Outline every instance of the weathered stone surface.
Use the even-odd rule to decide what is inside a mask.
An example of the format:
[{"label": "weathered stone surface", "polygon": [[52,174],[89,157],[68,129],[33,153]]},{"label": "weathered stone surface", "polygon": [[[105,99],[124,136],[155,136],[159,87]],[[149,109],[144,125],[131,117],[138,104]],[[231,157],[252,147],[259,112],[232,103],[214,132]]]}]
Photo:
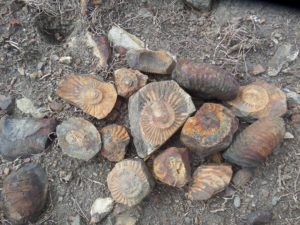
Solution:
[{"label": "weathered stone surface", "polygon": [[164,74],[168,75],[171,74],[175,66],[175,62],[173,59],[167,52],[163,51],[154,51],[143,49],[141,49],[137,50],[133,49],[128,51],[126,55],[126,59],[127,63],[131,68],[139,70],[143,72],[160,74]]},{"label": "weathered stone surface", "polygon": [[230,110],[222,105],[213,103],[204,103],[201,107],[197,112],[195,116],[188,119],[184,125],[183,130],[182,128],[180,139],[184,145],[195,152],[201,157],[205,157],[207,156],[225,149],[231,144],[234,133],[238,130],[238,120]]},{"label": "weathered stone surface", "polygon": [[153,166],[153,173],[156,178],[162,182],[171,186],[182,188],[191,178],[191,170],[189,158],[188,149],[172,147],[165,150],[161,153],[154,159]]},{"label": "weathered stone surface", "polygon": [[4,204],[6,209],[6,213],[11,222],[16,225],[27,224],[30,222],[35,222],[38,218],[45,205],[47,197],[48,185],[48,180],[47,175],[43,168],[39,165],[33,164],[27,164],[21,168],[17,171],[12,172],[3,182],[3,188]]},{"label": "weathered stone surface", "polygon": [[114,26],[109,30],[108,35],[108,37],[109,41],[113,43],[114,46],[117,46],[122,47],[126,49],[143,49],[145,46],[144,42],[140,40],[140,39],[124,30],[122,28],[115,26]]},{"label": "weathered stone surface", "polygon": [[90,213],[91,217],[90,224],[96,224],[99,222],[111,212],[113,208],[114,204],[114,202],[112,198],[97,198],[94,202],[91,208]]},{"label": "weathered stone surface", "polygon": [[273,85],[261,80],[258,80],[248,85],[241,86],[238,96],[234,100],[226,102],[231,106],[230,109],[238,116],[249,120],[258,119],[266,117],[272,117],[281,116],[287,112],[287,104],[286,95],[280,89]]},{"label": "weathered stone surface", "polygon": [[87,45],[92,48],[93,52],[93,53],[99,60],[99,65],[104,68],[108,67],[112,57],[112,51],[108,38],[104,35],[94,35],[89,32],[88,31],[86,35],[87,39]]},{"label": "weathered stone surface", "polygon": [[187,4],[199,10],[211,10],[212,6],[213,0],[184,0]]},{"label": "weathered stone surface", "polygon": [[25,97],[24,98],[16,100],[16,104],[19,110],[26,114],[29,114],[36,118],[43,118],[49,114],[47,113],[49,113],[47,109],[43,107],[39,108],[35,107],[32,101],[29,99]]},{"label": "weathered stone surface", "polygon": [[249,126],[238,135],[233,143],[226,151],[223,156],[228,162],[236,164],[243,167],[251,167],[249,168],[257,167],[263,163],[266,159],[273,151],[277,147],[281,144],[284,138],[285,130],[285,123],[283,119],[279,117],[265,117],[265,118],[258,120]]},{"label": "weathered stone surface", "polygon": [[128,109],[129,109],[129,116],[131,132],[139,157],[144,158],[148,156],[156,150],[170,138],[183,124],[188,117],[190,115],[195,111],[195,107],[189,95],[182,89],[179,86],[175,81],[162,81],[160,82],[154,82],[147,85],[130,97]]},{"label": "weathered stone surface", "polygon": [[95,156],[99,151],[101,147],[101,139],[100,135],[98,131],[93,124],[86,120],[81,118],[72,117],[58,125],[56,131],[58,139],[58,144],[62,149],[63,153],[71,157],[87,161]]},{"label": "weathered stone surface", "polygon": [[106,158],[110,161],[117,162],[123,160],[125,156],[126,150],[127,145],[129,144],[130,138],[126,128],[120,125],[113,124],[105,127],[100,130],[102,140],[103,144],[102,148],[100,152],[102,156]]},{"label": "weathered stone surface", "polygon": [[108,189],[110,190],[112,197],[116,202],[130,206],[138,205],[151,191],[155,184],[152,176],[148,169],[143,160],[139,159],[125,159],[124,161],[118,162],[108,175],[107,180]]},{"label": "weathered stone surface", "polygon": [[8,96],[0,95],[0,110],[4,110],[8,113],[11,113],[13,109],[14,105],[14,98],[12,96]]},{"label": "weathered stone surface", "polygon": [[232,175],[232,169],[230,165],[224,165],[226,164],[222,165],[203,165],[197,168],[193,175],[193,182],[189,190],[188,195],[189,199],[194,200],[208,200],[214,195],[222,191],[229,185]]},{"label": "weathered stone surface", "polygon": [[206,99],[233,100],[238,95],[239,89],[239,84],[237,80],[231,75],[222,69],[212,65],[203,63],[197,63],[187,60],[182,59],[177,62],[175,69],[173,70],[172,77],[178,84],[189,91],[194,96]]},{"label": "weathered stone surface", "polygon": [[299,49],[295,46],[291,44],[287,43],[280,46],[278,48],[274,55],[270,60],[269,62],[268,75],[271,76],[277,76],[278,74],[281,70],[284,65],[293,61],[297,58],[299,53]]},{"label": "weathered stone surface", "polygon": [[114,74],[115,83],[118,95],[119,95],[126,98],[130,97],[130,96],[141,88],[146,85],[148,78],[149,77],[136,70],[124,68],[122,68],[115,71]]},{"label": "weathered stone surface", "polygon": [[0,124],[0,139],[1,145],[0,152],[3,158],[9,160],[14,160],[19,157],[26,157],[35,154],[40,153],[45,150],[49,143],[49,136],[55,129],[56,125],[56,121],[53,119],[36,119],[28,118],[20,119],[9,116],[1,117]]}]

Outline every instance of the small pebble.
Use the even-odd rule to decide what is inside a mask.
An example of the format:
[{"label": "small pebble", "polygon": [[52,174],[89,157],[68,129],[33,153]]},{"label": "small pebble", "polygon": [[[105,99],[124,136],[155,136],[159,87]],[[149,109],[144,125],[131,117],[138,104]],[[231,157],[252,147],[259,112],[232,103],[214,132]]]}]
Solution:
[{"label": "small pebble", "polygon": [[239,208],[241,204],[241,200],[239,196],[235,196],[234,199],[234,204],[235,208]]},{"label": "small pebble", "polygon": [[284,138],[285,139],[294,139],[294,135],[292,133],[288,132],[286,132]]},{"label": "small pebble", "polygon": [[50,103],[49,106],[52,111],[57,112],[61,112],[63,110],[64,106],[63,104],[55,101],[54,101]]},{"label": "small pebble", "polygon": [[61,57],[59,60],[60,63],[68,65],[71,64],[72,60],[72,57],[68,56],[63,56],[65,57]]},{"label": "small pebble", "polygon": [[255,76],[259,75],[265,72],[266,71],[265,67],[260,64],[256,65],[253,69],[252,74]]},{"label": "small pebble", "polygon": [[280,197],[276,196],[274,196],[272,200],[272,205],[275,206],[277,205],[280,199]]},{"label": "small pebble", "polygon": [[10,169],[6,167],[4,170],[4,175],[6,176],[10,173]]}]

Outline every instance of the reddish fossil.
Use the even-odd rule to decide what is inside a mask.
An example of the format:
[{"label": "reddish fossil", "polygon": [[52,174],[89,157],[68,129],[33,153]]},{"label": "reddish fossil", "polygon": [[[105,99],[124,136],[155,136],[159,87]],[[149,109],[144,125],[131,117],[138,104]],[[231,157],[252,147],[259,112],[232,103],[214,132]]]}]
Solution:
[{"label": "reddish fossil", "polygon": [[274,149],[280,145],[284,138],[285,132],[285,124],[282,118],[278,117],[269,117],[258,120],[248,127],[238,135],[236,139],[230,147],[222,156],[228,161],[243,167],[256,167],[262,164],[266,159],[270,155]]},{"label": "reddish fossil", "polygon": [[193,175],[193,182],[190,188],[189,187],[188,195],[189,199],[194,200],[207,200],[213,196],[214,195],[222,191],[229,185],[232,175],[232,169],[230,165],[226,165],[222,164],[224,165],[204,165],[197,168]]},{"label": "reddish fossil", "polygon": [[167,149],[160,154],[154,159],[153,166],[153,172],[155,177],[162,182],[167,184],[171,186],[179,187],[183,187],[191,178],[191,169],[189,160],[188,149],[172,147]]},{"label": "reddish fossil", "polygon": [[258,80],[246,86],[241,86],[240,89],[239,94],[236,99],[228,102],[232,110],[237,116],[241,117],[245,117],[251,119],[253,118],[258,119],[265,117],[272,117],[281,116],[286,113],[287,109],[287,102],[285,94],[281,90],[275,86],[271,84],[266,83],[266,81]]},{"label": "reddish fossil", "polygon": [[232,141],[232,138],[238,127],[238,119],[232,114],[230,110],[223,106],[219,104],[209,103],[205,103],[197,112],[194,117],[190,117],[186,122],[182,130],[180,138],[182,143],[187,147],[192,150],[196,152],[199,156],[204,157],[219,151],[223,150],[229,146]]},{"label": "reddish fossil", "polygon": [[201,63],[195,63],[191,61],[182,59],[178,61],[176,66],[172,74],[172,78],[181,86],[186,89],[190,91],[192,95],[203,98],[208,99],[231,100],[235,98],[238,94],[239,88],[239,84],[234,77],[229,74],[225,71],[215,66],[209,64]]},{"label": "reddish fossil", "polygon": [[45,204],[47,196],[48,184],[47,175],[40,165],[29,164],[12,173],[4,180],[3,187],[4,204],[6,209],[6,213],[9,218],[13,224],[26,224],[29,222],[35,222],[38,218]]},{"label": "reddish fossil", "polygon": [[129,135],[124,126],[113,124],[105,127],[100,130],[103,146],[100,152],[102,156],[106,158],[111,161],[119,161],[123,160],[126,152],[126,148],[129,143],[130,139]]},{"label": "reddish fossil", "polygon": [[99,119],[105,118],[112,110],[116,102],[117,98],[117,93],[114,86],[109,83],[99,81],[91,76],[82,76],[70,75],[64,80],[60,83],[57,92],[58,95],[63,98],[78,106],[85,112]]}]

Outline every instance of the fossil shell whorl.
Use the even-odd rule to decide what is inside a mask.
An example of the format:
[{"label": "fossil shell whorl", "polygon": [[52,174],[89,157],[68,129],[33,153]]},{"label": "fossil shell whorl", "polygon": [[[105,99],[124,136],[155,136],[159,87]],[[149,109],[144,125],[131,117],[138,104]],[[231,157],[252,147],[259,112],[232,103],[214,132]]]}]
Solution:
[{"label": "fossil shell whorl", "polygon": [[124,157],[126,152],[126,148],[129,143],[130,139],[128,132],[127,132],[125,127],[119,125],[113,124],[105,127],[100,130],[101,136],[103,142],[103,146],[100,153],[106,158],[111,161],[120,161],[125,158]]},{"label": "fossil shell whorl", "polygon": [[163,81],[159,82],[154,82],[147,85],[141,89],[129,99],[129,115],[131,131],[133,136],[138,155],[143,158],[149,155],[169,139],[180,127],[185,121],[191,113],[195,111],[195,107],[189,95],[185,92],[173,81]]},{"label": "fossil shell whorl", "polygon": [[190,91],[192,95],[203,98],[208,99],[231,100],[235,98],[238,94],[239,88],[239,84],[234,77],[219,68],[209,64],[199,63],[195,63],[191,61],[181,59],[177,63],[175,68],[172,74],[172,79],[176,80],[180,86]]},{"label": "fossil shell whorl", "polygon": [[91,76],[81,76],[71,75],[60,83],[57,92],[58,95],[63,98],[78,106],[85,112],[99,119],[106,117],[112,110],[116,102],[117,98],[117,94],[115,89],[113,85],[109,83],[99,81]]},{"label": "fossil shell whorl", "polygon": [[148,77],[137,70],[122,68],[117,70],[114,73],[114,77],[117,90],[118,94],[119,95],[126,98],[129,97],[135,92],[147,84]]},{"label": "fossil shell whorl", "polygon": [[126,57],[127,63],[131,68],[139,70],[144,72],[160,74],[171,74],[173,69],[174,69],[175,63],[173,59],[167,52],[163,51],[153,51],[145,49],[141,49],[137,50],[136,49],[132,49],[127,52]]},{"label": "fossil shell whorl", "polygon": [[285,130],[285,124],[282,118],[278,117],[269,117],[258,120],[249,126],[238,135],[236,139],[230,147],[222,156],[228,161],[243,167],[256,167],[262,164],[266,160],[267,156],[271,154],[273,150],[281,144],[284,138]]},{"label": "fossil shell whorl", "polygon": [[183,144],[190,149],[196,152],[200,157],[205,157],[211,154],[222,150],[228,147],[232,141],[232,138],[238,127],[238,119],[232,114],[230,110],[223,106],[219,104],[209,103],[205,103],[197,112],[194,117],[190,117],[186,122],[181,132],[180,138]]},{"label": "fossil shell whorl", "polygon": [[213,196],[214,195],[222,191],[229,185],[232,175],[232,169],[230,165],[204,165],[197,168],[193,175],[193,182],[190,188],[189,187],[188,195],[189,199],[194,200],[207,200]]},{"label": "fossil shell whorl", "polygon": [[63,153],[68,155],[68,156],[87,161],[95,156],[99,151],[101,147],[101,138],[99,133],[92,123],[84,119],[80,118],[72,117],[65,121],[57,127],[58,144],[62,149]]},{"label": "fossil shell whorl", "polygon": [[31,164],[27,164],[18,170],[12,173],[4,180],[3,187],[4,204],[5,206],[7,215],[13,224],[26,224],[30,221],[31,222],[35,222],[38,218],[45,204],[47,196],[48,184],[47,175],[40,165]]},{"label": "fossil shell whorl", "polygon": [[113,198],[116,202],[131,206],[135,205],[139,203],[149,194],[152,189],[154,185],[154,181],[143,160],[137,159],[125,159],[124,161],[118,162],[112,170],[108,175],[107,180],[108,187],[110,191]]},{"label": "fossil shell whorl", "polygon": [[187,148],[180,148],[172,147],[165,150],[161,153],[154,159],[153,166],[153,173],[156,178],[162,182],[175,187],[183,187],[191,178],[191,170],[188,152]]},{"label": "fossil shell whorl", "polygon": [[258,119],[265,117],[272,117],[281,116],[286,113],[287,109],[287,103],[285,94],[281,90],[275,86],[271,84],[266,83],[266,81],[258,80],[246,86],[241,86],[239,94],[236,99],[228,102],[232,110],[237,116],[242,117]]}]

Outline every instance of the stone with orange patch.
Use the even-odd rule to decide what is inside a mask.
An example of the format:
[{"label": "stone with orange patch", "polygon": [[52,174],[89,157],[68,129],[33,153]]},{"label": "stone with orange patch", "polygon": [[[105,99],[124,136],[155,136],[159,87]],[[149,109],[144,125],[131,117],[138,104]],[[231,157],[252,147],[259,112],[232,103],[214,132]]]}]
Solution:
[{"label": "stone with orange patch", "polygon": [[154,159],[153,166],[153,172],[155,177],[160,181],[171,186],[182,188],[191,178],[191,170],[188,151],[186,148],[180,148],[172,147],[165,150]]},{"label": "stone with orange patch", "polygon": [[284,138],[285,132],[285,124],[282,118],[278,117],[268,117],[262,119],[255,122],[249,126],[239,134],[233,143],[230,147],[223,155],[224,158],[231,163],[233,163],[243,167],[256,167],[262,164],[275,148],[279,146],[282,142]]},{"label": "stone with orange patch", "polygon": [[236,131],[238,127],[238,119],[232,114],[230,110],[223,106],[219,104],[209,103],[205,103],[197,112],[194,117],[190,117],[186,122],[182,130],[180,138],[181,142],[187,147],[197,153],[199,156],[204,157],[225,149],[229,146],[232,141],[233,136]]},{"label": "stone with orange patch", "polygon": [[193,175],[193,182],[189,189],[188,194],[188,198],[192,200],[207,200],[216,194],[222,191],[229,185],[232,175],[232,169],[230,165],[221,164],[223,165],[204,165],[197,168]]},{"label": "stone with orange patch", "polygon": [[250,119],[258,119],[266,117],[272,117],[281,116],[287,112],[287,104],[286,95],[280,89],[273,85],[261,80],[258,80],[248,85],[241,86],[237,98],[231,101],[227,102],[231,107],[231,110],[239,117]]}]

